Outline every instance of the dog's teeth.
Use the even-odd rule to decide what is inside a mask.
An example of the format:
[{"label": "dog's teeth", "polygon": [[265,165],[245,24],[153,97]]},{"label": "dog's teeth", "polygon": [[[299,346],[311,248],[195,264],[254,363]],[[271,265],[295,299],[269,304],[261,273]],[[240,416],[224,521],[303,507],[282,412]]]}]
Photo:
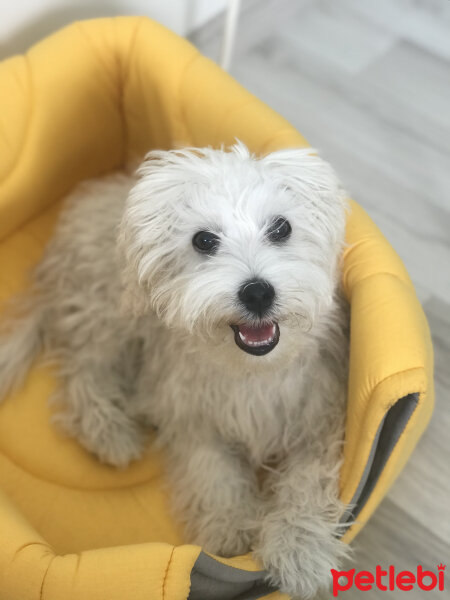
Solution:
[{"label": "dog's teeth", "polygon": [[257,347],[266,346],[273,343],[276,333],[276,325],[272,323],[270,334],[267,338],[261,340],[253,340],[248,338],[252,336],[245,335],[238,329],[239,338],[243,344],[249,347]]},{"label": "dog's teeth", "polygon": [[247,345],[252,346],[259,346],[266,345],[272,342],[273,340],[273,335],[269,338],[263,340],[257,341],[252,341],[248,340],[239,332],[240,339]]}]

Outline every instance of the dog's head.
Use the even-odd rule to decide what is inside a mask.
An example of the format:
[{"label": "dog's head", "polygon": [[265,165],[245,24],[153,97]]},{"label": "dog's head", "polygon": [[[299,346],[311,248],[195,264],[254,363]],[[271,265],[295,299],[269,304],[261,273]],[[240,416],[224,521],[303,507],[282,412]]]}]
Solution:
[{"label": "dog's head", "polygon": [[217,347],[241,361],[247,356],[282,355],[291,351],[293,342],[302,332],[313,329],[317,319],[331,304],[337,282],[338,264],[343,244],[345,221],[345,197],[331,168],[310,149],[285,149],[260,158],[252,156],[243,144],[239,143],[227,151],[208,149],[189,149],[150,152],[138,173],[139,179],[129,196],[120,229],[119,242],[124,274],[124,306],[138,316],[153,310],[166,325],[193,336],[208,348]]}]

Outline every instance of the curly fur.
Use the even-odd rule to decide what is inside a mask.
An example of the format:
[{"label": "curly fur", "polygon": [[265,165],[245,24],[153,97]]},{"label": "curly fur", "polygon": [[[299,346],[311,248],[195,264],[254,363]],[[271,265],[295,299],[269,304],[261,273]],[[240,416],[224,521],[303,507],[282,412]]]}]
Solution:
[{"label": "curly fur", "polygon": [[[286,149],[257,159],[239,142],[227,152],[205,148],[150,152],[135,177],[119,173],[81,184],[69,197],[54,236],[33,276],[32,310],[13,324],[0,340],[0,377],[3,393],[24,374],[40,348],[59,365],[64,411],[58,414],[59,423],[104,462],[123,467],[141,455],[149,426],[158,427],[157,443],[165,448],[176,511],[185,520],[187,540],[202,544],[208,551],[228,556],[252,550],[263,563],[272,582],[291,595],[310,598],[329,581],[331,568],[337,568],[345,547],[339,540],[338,522],[344,509],[338,497],[338,477],[344,426],[347,361],[347,310],[339,292],[339,268],[345,229],[345,196],[332,169],[309,149]],[[277,296],[268,318],[279,323],[281,340],[271,353],[258,357],[244,353],[235,343],[229,324],[258,322],[239,302],[237,292],[243,282],[256,276],[272,283]],[[220,248],[214,256],[203,256],[192,248],[192,235],[205,228],[220,236]],[[293,233],[283,245],[267,241],[267,226],[279,214],[290,221]]]}]

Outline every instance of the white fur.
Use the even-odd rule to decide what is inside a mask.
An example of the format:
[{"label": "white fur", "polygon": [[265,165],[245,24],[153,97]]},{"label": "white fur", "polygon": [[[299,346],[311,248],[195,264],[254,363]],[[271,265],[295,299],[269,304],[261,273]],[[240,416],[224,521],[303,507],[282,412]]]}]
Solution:
[{"label": "white fur", "polygon": [[[166,449],[175,508],[186,523],[186,539],[204,545],[209,552],[230,555],[253,550],[267,570],[271,581],[290,594],[308,598],[330,581],[330,568],[337,568],[345,547],[338,539],[338,522],[344,508],[338,498],[338,477],[344,426],[347,355],[347,311],[338,291],[339,266],[345,230],[345,196],[331,168],[309,149],[287,149],[256,159],[240,142],[228,151],[201,149],[150,152],[136,177],[118,174],[82,184],[69,196],[54,237],[34,275],[33,310],[16,321],[15,331],[0,338],[0,377],[5,393],[16,375],[21,377],[40,347],[57,363],[64,384],[60,399],[66,409],[57,418],[66,430],[103,461],[122,467],[140,457],[149,425],[158,427],[158,443]],[[242,283],[256,276],[272,283],[277,296],[269,317],[280,324],[280,342],[267,356],[249,355],[236,346],[230,323],[257,323],[238,301],[237,292]],[[201,255],[192,247],[192,235],[207,228],[220,236],[220,248],[214,256]],[[277,245],[267,240],[267,226],[280,214],[293,226],[290,239]]]}]

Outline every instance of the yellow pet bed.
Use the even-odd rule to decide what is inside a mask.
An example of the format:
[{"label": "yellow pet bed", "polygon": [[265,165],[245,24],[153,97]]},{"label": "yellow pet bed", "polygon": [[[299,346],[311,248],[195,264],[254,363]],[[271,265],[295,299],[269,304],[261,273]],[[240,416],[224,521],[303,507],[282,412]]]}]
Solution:
[{"label": "yellow pet bed", "polygon": [[[190,44],[146,18],[117,18],[83,22],[72,25],[35,46],[27,55],[13,58],[0,64],[0,293],[2,301],[25,286],[27,269],[37,261],[56,219],[61,198],[80,180],[117,169],[153,148],[168,148],[178,142],[197,146],[231,144],[237,136],[258,154],[286,146],[301,146],[307,144],[294,128],[196,51]],[[197,546],[183,544],[181,532],[168,513],[161,458],[150,447],[144,460],[121,472],[100,464],[74,441],[59,434],[49,423],[51,409],[46,402],[54,386],[50,370],[38,365],[31,372],[24,386],[0,405],[0,598],[7,600],[191,600],[254,598],[270,594],[260,567],[249,556],[224,559],[209,556]],[[341,477],[342,500],[356,504],[357,522],[344,537],[349,542],[368,519],[404,465],[429,419],[433,404],[432,351],[426,320],[403,264],[364,211],[354,202],[348,221],[343,283],[351,306],[351,350],[345,456]]]}]

